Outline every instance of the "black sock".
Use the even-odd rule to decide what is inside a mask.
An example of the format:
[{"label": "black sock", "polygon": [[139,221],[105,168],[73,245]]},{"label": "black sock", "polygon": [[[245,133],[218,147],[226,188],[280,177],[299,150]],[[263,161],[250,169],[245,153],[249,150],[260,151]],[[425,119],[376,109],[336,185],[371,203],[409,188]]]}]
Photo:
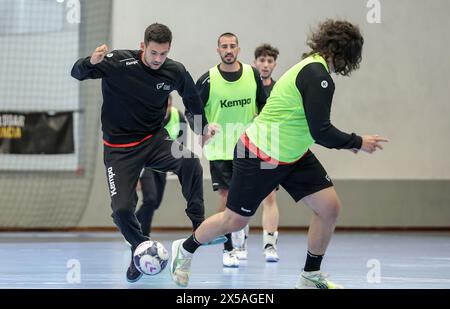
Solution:
[{"label": "black sock", "polygon": [[320,269],[321,263],[324,255],[315,255],[308,251],[307,253],[306,262],[304,267],[304,271],[308,272],[321,270]]},{"label": "black sock", "polygon": [[227,234],[225,234],[225,236],[227,239],[227,240],[224,244],[224,249],[227,251],[231,251],[233,250],[233,246],[232,241],[231,233]]},{"label": "black sock", "polygon": [[185,250],[191,253],[194,253],[202,244],[198,242],[196,238],[195,239],[195,234],[192,234],[189,238],[184,241],[182,245]]}]

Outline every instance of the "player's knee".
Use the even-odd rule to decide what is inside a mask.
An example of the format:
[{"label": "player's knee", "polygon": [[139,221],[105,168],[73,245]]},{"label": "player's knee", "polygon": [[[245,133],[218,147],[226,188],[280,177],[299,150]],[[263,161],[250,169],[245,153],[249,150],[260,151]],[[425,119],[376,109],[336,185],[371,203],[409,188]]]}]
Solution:
[{"label": "player's knee", "polygon": [[227,228],[230,232],[242,230],[248,223],[250,218],[242,216],[229,210],[224,212],[225,219],[225,223],[227,227]]},{"label": "player's knee", "polygon": [[187,158],[185,157],[178,160],[173,170],[174,173],[178,175],[181,173],[185,173],[193,176],[196,177],[202,178],[203,176],[203,171],[202,167],[198,158]]},{"label": "player's knee", "polygon": [[242,217],[237,220],[236,219],[236,223],[234,227],[234,231],[238,231],[243,229],[244,228],[245,228],[249,221],[247,217]]},{"label": "player's knee", "polygon": [[275,202],[276,201],[275,194],[276,193],[272,192],[266,197],[263,203],[263,206],[267,208],[276,207]]},{"label": "player's knee", "polygon": [[217,191],[220,197],[221,198],[225,199],[226,202],[226,198],[227,200],[229,190],[227,189],[219,188],[218,191]]},{"label": "player's knee", "polygon": [[330,201],[327,206],[328,207],[324,207],[324,211],[323,216],[330,221],[336,221],[339,215],[341,207],[341,205],[340,201],[336,199],[337,200]]},{"label": "player's knee", "polygon": [[113,220],[116,224],[120,224],[127,221],[131,219],[134,214],[134,212],[126,208],[118,208],[113,211],[112,216]]},{"label": "player's knee", "polygon": [[184,158],[182,164],[183,165],[187,166],[191,169],[198,172],[198,171],[202,172],[202,169],[200,161],[198,158]]},{"label": "player's knee", "polygon": [[143,208],[156,210],[159,206],[158,201],[156,198],[148,198],[150,199],[145,199],[142,206]]}]

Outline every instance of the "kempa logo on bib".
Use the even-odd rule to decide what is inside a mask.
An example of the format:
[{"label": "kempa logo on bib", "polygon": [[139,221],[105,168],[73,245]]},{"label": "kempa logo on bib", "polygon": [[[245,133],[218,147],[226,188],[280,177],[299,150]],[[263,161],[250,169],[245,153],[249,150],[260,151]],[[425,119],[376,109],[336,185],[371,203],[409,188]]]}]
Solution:
[{"label": "kempa logo on bib", "polygon": [[247,105],[252,103],[251,98],[246,98],[248,99],[243,99],[233,100],[229,101],[225,99],[226,100],[220,100],[220,107],[223,108],[238,106],[244,107],[242,106]]},{"label": "kempa logo on bib", "polygon": [[327,88],[328,86],[328,82],[325,80],[324,79],[321,83],[322,88]]},{"label": "kempa logo on bib", "polygon": [[112,166],[107,169],[108,175],[108,182],[109,184],[111,197],[112,197],[117,194],[117,189],[115,185],[115,183],[114,176],[117,174],[114,174]]}]

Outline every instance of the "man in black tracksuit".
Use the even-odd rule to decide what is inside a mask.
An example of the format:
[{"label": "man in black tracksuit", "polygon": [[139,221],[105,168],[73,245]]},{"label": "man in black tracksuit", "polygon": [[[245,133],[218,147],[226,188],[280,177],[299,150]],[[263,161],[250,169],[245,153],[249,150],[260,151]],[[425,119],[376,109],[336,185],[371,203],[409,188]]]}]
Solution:
[{"label": "man in black tracksuit", "polygon": [[[132,253],[140,243],[149,239],[143,233],[135,215],[135,209],[137,201],[136,186],[142,167],[148,167],[162,171],[171,171],[177,174],[182,187],[182,192],[187,202],[186,212],[195,230],[204,219],[204,211],[202,177],[202,168],[198,159],[187,149],[181,148],[182,155],[180,158],[180,149],[169,136],[163,125],[169,95],[174,89],[179,93],[187,110],[196,115],[201,115],[202,124],[196,124],[194,131],[198,134],[202,134],[207,122],[200,99],[191,76],[182,64],[167,57],[171,45],[172,35],[170,29],[164,25],[155,23],[147,27],[140,51],[126,50],[116,50],[109,53],[106,45],[99,46],[90,57],[80,59],[74,64],[71,75],[79,80],[102,78],[103,103],[101,116],[104,146],[104,161],[110,194],[113,220],[131,247]],[[133,258],[127,271],[127,280],[134,283],[143,275],[134,267]],[[205,141],[214,133],[210,126],[204,136]],[[174,157],[172,150],[179,152]]]}]

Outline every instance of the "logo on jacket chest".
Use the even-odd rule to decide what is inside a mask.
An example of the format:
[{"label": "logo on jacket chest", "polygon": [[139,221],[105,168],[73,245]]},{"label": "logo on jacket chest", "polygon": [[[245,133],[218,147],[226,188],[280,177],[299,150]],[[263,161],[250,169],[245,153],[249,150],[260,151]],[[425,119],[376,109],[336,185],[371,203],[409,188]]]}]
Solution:
[{"label": "logo on jacket chest", "polygon": [[169,91],[171,90],[171,86],[163,82],[161,83],[156,84],[156,89],[159,90]]}]

